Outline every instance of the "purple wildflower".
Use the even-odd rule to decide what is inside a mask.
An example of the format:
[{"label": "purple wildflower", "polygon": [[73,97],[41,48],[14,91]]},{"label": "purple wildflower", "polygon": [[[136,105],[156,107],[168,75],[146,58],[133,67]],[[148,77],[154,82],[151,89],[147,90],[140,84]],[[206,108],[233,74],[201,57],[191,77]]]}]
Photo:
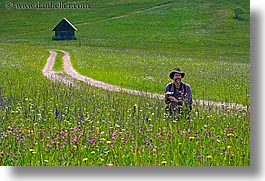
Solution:
[{"label": "purple wildflower", "polygon": [[56,107],[55,116],[55,118],[59,118],[60,112]]},{"label": "purple wildflower", "polygon": [[201,155],[196,158],[200,159],[203,159],[204,157],[205,156]]}]

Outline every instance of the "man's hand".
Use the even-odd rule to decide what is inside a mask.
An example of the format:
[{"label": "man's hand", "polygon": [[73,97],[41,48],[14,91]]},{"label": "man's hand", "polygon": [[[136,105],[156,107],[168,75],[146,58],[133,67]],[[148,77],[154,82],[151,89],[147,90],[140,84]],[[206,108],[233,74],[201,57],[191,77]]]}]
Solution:
[{"label": "man's hand", "polygon": [[178,102],[178,101],[175,97],[171,96],[169,96],[168,99],[172,102]]}]

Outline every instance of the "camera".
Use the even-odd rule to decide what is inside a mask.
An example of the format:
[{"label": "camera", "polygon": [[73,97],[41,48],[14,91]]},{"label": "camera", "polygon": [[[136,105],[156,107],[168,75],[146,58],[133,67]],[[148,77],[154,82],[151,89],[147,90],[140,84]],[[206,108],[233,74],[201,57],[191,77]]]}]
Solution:
[{"label": "camera", "polygon": [[168,96],[173,96],[174,92],[167,91],[166,94]]}]

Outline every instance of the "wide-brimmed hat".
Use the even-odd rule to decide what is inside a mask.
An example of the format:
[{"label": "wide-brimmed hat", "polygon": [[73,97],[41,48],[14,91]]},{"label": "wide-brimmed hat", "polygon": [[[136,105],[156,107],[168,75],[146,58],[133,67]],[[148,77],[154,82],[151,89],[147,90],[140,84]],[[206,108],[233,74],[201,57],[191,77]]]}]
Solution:
[{"label": "wide-brimmed hat", "polygon": [[173,79],[175,73],[181,74],[182,79],[185,75],[185,73],[181,71],[181,69],[180,68],[176,68],[172,70],[169,75],[170,78]]}]

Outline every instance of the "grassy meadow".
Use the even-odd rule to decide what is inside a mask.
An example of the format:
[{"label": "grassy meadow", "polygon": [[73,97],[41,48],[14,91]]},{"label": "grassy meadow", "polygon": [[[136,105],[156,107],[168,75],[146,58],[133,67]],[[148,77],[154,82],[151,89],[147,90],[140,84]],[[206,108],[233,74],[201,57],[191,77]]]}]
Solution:
[{"label": "grassy meadow", "polygon": [[[62,1],[66,4],[75,4],[90,3],[90,9],[16,9],[17,3],[38,4],[37,0],[14,1],[11,8],[6,8],[6,2],[0,2],[1,25],[0,37],[0,165],[17,166],[246,166],[250,165],[250,117],[249,113],[250,99],[250,27],[249,2],[241,0],[226,1],[196,0],[179,1],[137,0],[114,1],[110,0],[93,1]],[[237,103],[245,105],[242,109],[223,108],[208,106],[195,105],[189,122],[184,118],[177,122],[166,117],[164,102],[160,100],[107,91],[89,86],[80,82],[78,88],[51,81],[41,74],[51,49],[69,51],[74,68],[82,74],[117,86],[144,91],[163,94],[166,84],[171,81],[168,76],[169,72],[177,66],[187,73],[183,80],[192,86],[193,99]],[[77,27],[76,35],[77,41],[52,41],[54,33],[51,31],[64,16]],[[62,70],[62,54],[58,53],[54,69],[58,71]],[[234,18],[236,6],[243,10],[240,19]]]}]

